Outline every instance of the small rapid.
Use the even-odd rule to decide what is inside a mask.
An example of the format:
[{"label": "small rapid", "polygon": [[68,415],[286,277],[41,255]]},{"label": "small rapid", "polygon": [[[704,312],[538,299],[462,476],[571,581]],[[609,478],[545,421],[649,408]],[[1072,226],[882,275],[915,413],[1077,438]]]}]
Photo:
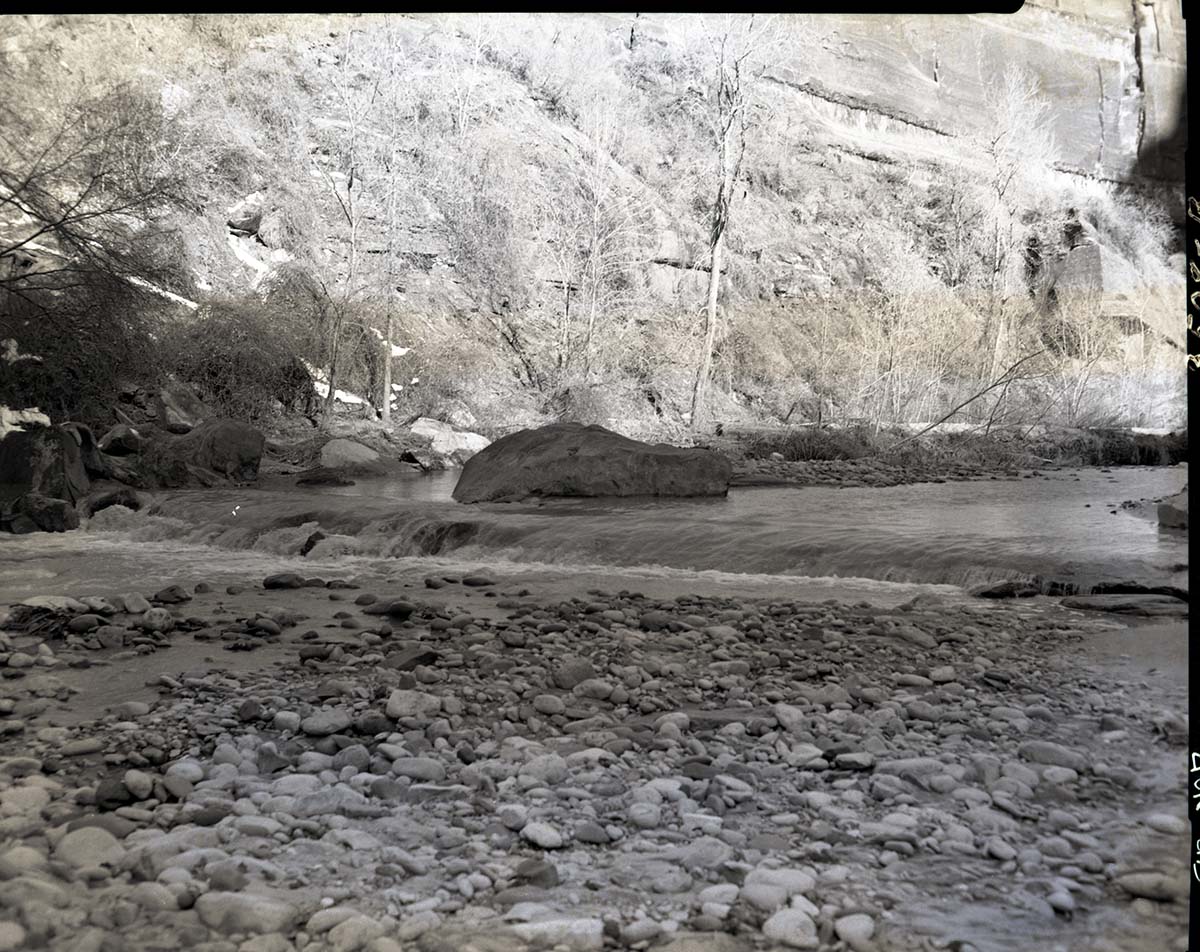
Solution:
[{"label": "small rapid", "polygon": [[1034,478],[900,486],[885,488],[776,487],[733,489],[725,499],[557,499],[528,504],[458,505],[450,497],[457,473],[359,481],[355,486],[300,490],[277,478],[256,488],[185,491],[158,495],[147,509],[137,513],[117,507],[98,512],[80,532],[37,544],[14,536],[0,543],[1,573],[49,571],[20,558],[21,548],[37,545],[84,559],[113,557],[132,544],[192,570],[287,560],[342,572],[423,560],[449,567],[479,564],[572,572],[684,576],[701,572],[713,577],[872,580],[876,582],[965,587],[1013,578],[1085,591],[1098,582],[1120,580],[1187,588],[1187,534],[1161,530],[1153,520],[1117,508],[1124,499],[1162,496],[1178,491],[1187,478],[1182,468],[1132,467],[1114,470],[1058,471]]}]

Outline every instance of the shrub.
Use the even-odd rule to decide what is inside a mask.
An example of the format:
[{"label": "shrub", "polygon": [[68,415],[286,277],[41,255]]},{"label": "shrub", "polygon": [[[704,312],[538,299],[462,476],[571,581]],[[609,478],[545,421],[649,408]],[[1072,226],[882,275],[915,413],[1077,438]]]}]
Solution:
[{"label": "shrub", "polygon": [[38,407],[56,421],[74,419],[99,429],[113,423],[112,408],[125,381],[151,386],[160,378],[151,333],[160,301],[109,275],[82,273],[83,287],[10,298],[0,316],[0,340],[15,339],[19,353],[37,356],[40,360],[23,360],[10,364],[0,361],[0,403],[15,408]]},{"label": "shrub", "polygon": [[299,406],[311,388],[311,380],[298,359],[308,355],[309,328],[295,314],[277,311],[255,299],[218,301],[209,304],[190,318],[165,327],[160,336],[159,358],[164,369],[196,387],[203,399],[224,415],[255,422],[278,412],[280,406]]}]

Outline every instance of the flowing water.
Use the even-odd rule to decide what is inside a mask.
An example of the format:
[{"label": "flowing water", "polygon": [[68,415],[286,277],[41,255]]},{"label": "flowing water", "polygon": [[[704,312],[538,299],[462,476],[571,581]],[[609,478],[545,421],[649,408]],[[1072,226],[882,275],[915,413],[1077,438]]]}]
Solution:
[{"label": "flowing water", "polygon": [[1120,580],[1187,588],[1187,533],[1159,529],[1154,519],[1116,508],[1123,500],[1163,496],[1178,491],[1187,480],[1184,468],[1133,467],[1056,472],[1033,478],[899,486],[890,488],[774,487],[732,489],[727,498],[547,500],[529,504],[459,505],[449,498],[458,473],[366,480],[353,486],[297,490],[279,478],[252,489],[184,491],[160,495],[139,514],[116,508],[100,512],[79,533],[0,538],[0,599],[46,591],[50,580],[112,585],[133,574],[167,578],[281,571],[286,564],[307,574],[353,572],[384,576],[401,567],[433,564],[447,570],[484,566],[508,574],[544,570],[567,574],[689,578],[699,575],[713,581],[858,580],[861,588],[960,586],[1013,578],[1065,583],[1085,591],[1096,582]]},{"label": "flowing water", "polygon": [[1115,508],[1125,499],[1164,496],[1180,490],[1188,475],[1180,468],[1132,467],[1055,472],[1046,477],[854,489],[818,486],[735,489],[724,499],[552,499],[536,504],[459,505],[450,499],[457,472],[396,479],[360,480],[357,485],[297,491],[279,479],[248,490],[204,490],[166,493],[140,514],[121,509],[102,510],[81,532],[0,540],[1,592],[59,574],[69,560],[85,576],[100,582],[132,546],[162,569],[201,571],[241,567],[256,571],[274,555],[317,565],[365,568],[433,556],[442,564],[487,565],[493,569],[551,567],[560,571],[637,570],[683,576],[695,573],[792,579],[852,579],[962,586],[1004,579],[1056,580],[1085,590],[1099,581],[1136,581],[1187,588],[1187,533],[1161,530],[1152,519]]}]

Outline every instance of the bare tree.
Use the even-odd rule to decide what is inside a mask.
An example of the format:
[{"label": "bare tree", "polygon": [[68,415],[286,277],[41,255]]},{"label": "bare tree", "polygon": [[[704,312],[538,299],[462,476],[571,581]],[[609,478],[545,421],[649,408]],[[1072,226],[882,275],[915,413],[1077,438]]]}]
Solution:
[{"label": "bare tree", "polygon": [[619,129],[621,112],[617,103],[603,95],[591,103],[580,120],[584,134],[572,137],[583,153],[581,162],[569,166],[564,193],[546,193],[540,211],[550,235],[550,253],[564,298],[558,320],[556,367],[562,374],[576,367],[589,376],[599,355],[632,301],[632,269],[644,259],[649,213],[641,196],[628,188],[621,169],[610,154]]},{"label": "bare tree", "polygon": [[1009,64],[1000,77],[985,81],[985,127],[976,140],[988,165],[987,190],[989,210],[990,253],[987,316],[985,339],[991,337],[990,377],[996,377],[1002,363],[1007,359],[1012,331],[1008,307],[1021,261],[1020,251],[1026,236],[1020,217],[1021,210],[1031,206],[1031,197],[1044,185],[1045,177],[1057,155],[1050,104],[1042,95],[1038,78],[1021,67]]},{"label": "bare tree", "polygon": [[337,215],[345,225],[345,271],[331,290],[328,281],[321,282],[325,298],[322,314],[327,329],[329,362],[328,385],[322,416],[322,424],[327,426],[332,418],[340,369],[339,362],[343,334],[352,300],[362,289],[358,287],[362,241],[371,208],[364,196],[368,153],[367,140],[373,133],[366,124],[375,107],[382,78],[378,73],[373,79],[362,70],[363,64],[358,38],[353,31],[347,31],[332,82],[333,99],[340,117],[331,128],[337,142],[339,168],[330,171],[322,167],[322,175],[337,206]]},{"label": "bare tree", "polygon": [[401,196],[403,179],[401,165],[401,132],[406,110],[400,48],[395,29],[389,24],[385,31],[386,45],[386,67],[383,106],[387,128],[384,160],[381,169],[385,193],[383,223],[386,232],[385,275],[385,316],[386,328],[381,342],[382,356],[381,414],[384,425],[388,425],[391,419],[393,351],[396,328],[396,300],[399,262],[398,233],[401,220]]},{"label": "bare tree", "polygon": [[161,119],[144,100],[125,88],[96,99],[78,97],[48,123],[16,111],[12,104],[0,107],[0,263],[0,285],[10,295],[34,304],[39,292],[80,286],[96,275],[146,281],[161,279],[152,251],[158,232],[144,226],[176,197],[177,181],[159,165],[154,147],[144,147],[146,137],[156,142]]},{"label": "bare tree", "polygon": [[775,34],[773,21],[752,14],[748,17],[729,15],[716,31],[704,24],[704,35],[709,53],[707,90],[709,128],[716,154],[716,193],[710,216],[708,244],[710,265],[702,351],[692,395],[691,426],[698,429],[704,421],[717,327],[717,311],[727,227],[730,221],[737,184],[746,150],[747,134],[756,119],[753,114],[755,85],[764,72],[767,60],[765,54]]}]

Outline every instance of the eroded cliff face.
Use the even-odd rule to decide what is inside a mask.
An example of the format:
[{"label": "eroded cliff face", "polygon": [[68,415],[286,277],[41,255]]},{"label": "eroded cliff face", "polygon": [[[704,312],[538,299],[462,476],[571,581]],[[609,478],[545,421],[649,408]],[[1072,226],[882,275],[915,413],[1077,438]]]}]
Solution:
[{"label": "eroded cliff face", "polygon": [[[769,75],[775,85],[809,99],[831,132],[847,142],[869,139],[869,147],[899,157],[954,156],[984,121],[984,87],[1010,62],[1033,71],[1053,105],[1062,170],[1109,180],[1140,184],[1178,184],[1183,182],[1183,151],[1186,140],[1184,97],[1186,88],[1185,27],[1178,3],[1151,0],[1029,0],[1018,13],[1003,15],[832,15],[812,18],[817,40],[783,59]],[[644,15],[645,29],[653,30],[666,20]]]}]

